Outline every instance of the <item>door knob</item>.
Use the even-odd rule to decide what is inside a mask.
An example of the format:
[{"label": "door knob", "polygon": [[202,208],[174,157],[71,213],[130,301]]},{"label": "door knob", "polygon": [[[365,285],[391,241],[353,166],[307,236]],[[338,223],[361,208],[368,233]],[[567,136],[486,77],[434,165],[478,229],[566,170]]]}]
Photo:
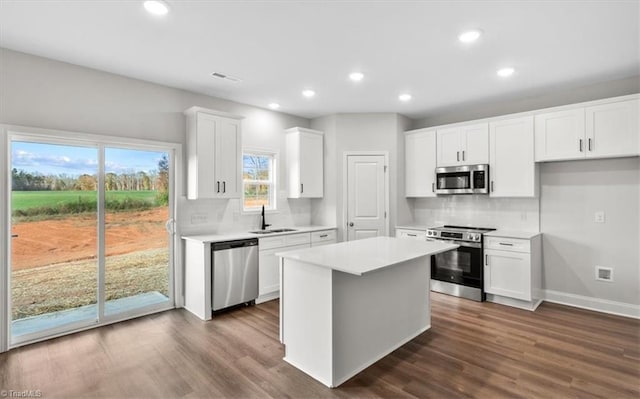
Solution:
[{"label": "door knob", "polygon": [[353,227],[354,225],[353,221],[352,223],[351,221],[349,224],[349,227]]}]

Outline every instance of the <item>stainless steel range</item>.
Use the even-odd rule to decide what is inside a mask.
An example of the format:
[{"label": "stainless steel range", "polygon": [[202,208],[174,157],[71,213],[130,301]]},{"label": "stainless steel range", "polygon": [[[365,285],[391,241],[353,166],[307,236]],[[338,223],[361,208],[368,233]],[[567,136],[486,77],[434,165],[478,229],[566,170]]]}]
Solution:
[{"label": "stainless steel range", "polygon": [[446,226],[427,229],[427,240],[438,240],[447,241],[460,245],[457,249],[432,256],[431,267],[431,290],[479,301],[485,301],[485,296],[483,285],[483,234],[496,229],[489,228],[479,228],[463,226]]}]

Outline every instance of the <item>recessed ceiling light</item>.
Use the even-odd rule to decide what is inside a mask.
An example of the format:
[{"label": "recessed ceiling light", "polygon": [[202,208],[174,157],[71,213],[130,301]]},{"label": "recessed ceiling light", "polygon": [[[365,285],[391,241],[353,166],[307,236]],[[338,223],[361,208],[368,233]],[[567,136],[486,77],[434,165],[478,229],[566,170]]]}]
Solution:
[{"label": "recessed ceiling light", "polygon": [[144,8],[150,13],[156,15],[164,15],[168,13],[169,9],[167,3],[161,0],[148,0],[144,2]]},{"label": "recessed ceiling light", "polygon": [[271,103],[267,106],[272,109],[275,110],[280,108],[280,105],[277,103]]},{"label": "recessed ceiling light", "polygon": [[401,101],[406,102],[410,101],[412,98],[413,97],[409,94],[406,93],[404,94],[399,95],[398,99]]},{"label": "recessed ceiling light", "polygon": [[360,81],[364,78],[364,74],[359,72],[354,72],[350,74],[349,77],[352,81],[356,81],[356,82]]},{"label": "recessed ceiling light", "polygon": [[458,36],[459,41],[465,43],[471,43],[476,41],[481,35],[481,31],[479,30],[470,30],[462,33]]},{"label": "recessed ceiling light", "polygon": [[514,68],[510,67],[507,67],[500,69],[497,71],[497,75],[501,77],[508,77],[514,74],[515,71]]},{"label": "recessed ceiling light", "polygon": [[315,91],[309,89],[302,91],[302,95],[305,97],[310,98],[314,96],[315,96]]}]

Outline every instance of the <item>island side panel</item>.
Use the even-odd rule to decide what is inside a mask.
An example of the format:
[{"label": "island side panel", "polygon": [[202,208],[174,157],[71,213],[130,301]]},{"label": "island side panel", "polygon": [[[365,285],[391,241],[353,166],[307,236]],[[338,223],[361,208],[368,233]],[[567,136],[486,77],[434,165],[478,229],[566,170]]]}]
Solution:
[{"label": "island side panel", "polygon": [[424,256],[359,276],[334,271],[333,280],[333,319],[334,387],[339,385],[431,327],[429,294],[430,274],[430,256]]},{"label": "island side panel", "polygon": [[331,386],[332,365],[331,320],[331,273],[330,269],[290,259],[284,259],[282,263],[282,289],[280,301],[284,308],[282,325],[285,350],[284,360],[326,385]]},{"label": "island side panel", "polygon": [[200,242],[192,240],[185,240],[185,308],[198,317],[203,320],[209,320],[212,318],[211,305],[211,244],[206,242]]}]

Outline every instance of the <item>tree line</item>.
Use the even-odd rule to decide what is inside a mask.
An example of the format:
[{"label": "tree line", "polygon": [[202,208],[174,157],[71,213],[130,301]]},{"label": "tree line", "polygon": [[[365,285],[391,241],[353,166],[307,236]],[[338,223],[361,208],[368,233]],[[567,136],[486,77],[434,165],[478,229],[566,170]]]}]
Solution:
[{"label": "tree line", "polygon": [[[62,174],[55,175],[51,174],[46,175],[38,173],[34,173],[12,168],[12,190],[17,191],[95,191],[97,187],[97,175],[84,174],[77,176]],[[168,191],[169,164],[167,157],[163,155],[159,162],[157,170],[146,172],[141,171],[116,174],[111,172],[105,174],[105,190],[110,191],[137,191],[150,190],[164,192]]]}]

